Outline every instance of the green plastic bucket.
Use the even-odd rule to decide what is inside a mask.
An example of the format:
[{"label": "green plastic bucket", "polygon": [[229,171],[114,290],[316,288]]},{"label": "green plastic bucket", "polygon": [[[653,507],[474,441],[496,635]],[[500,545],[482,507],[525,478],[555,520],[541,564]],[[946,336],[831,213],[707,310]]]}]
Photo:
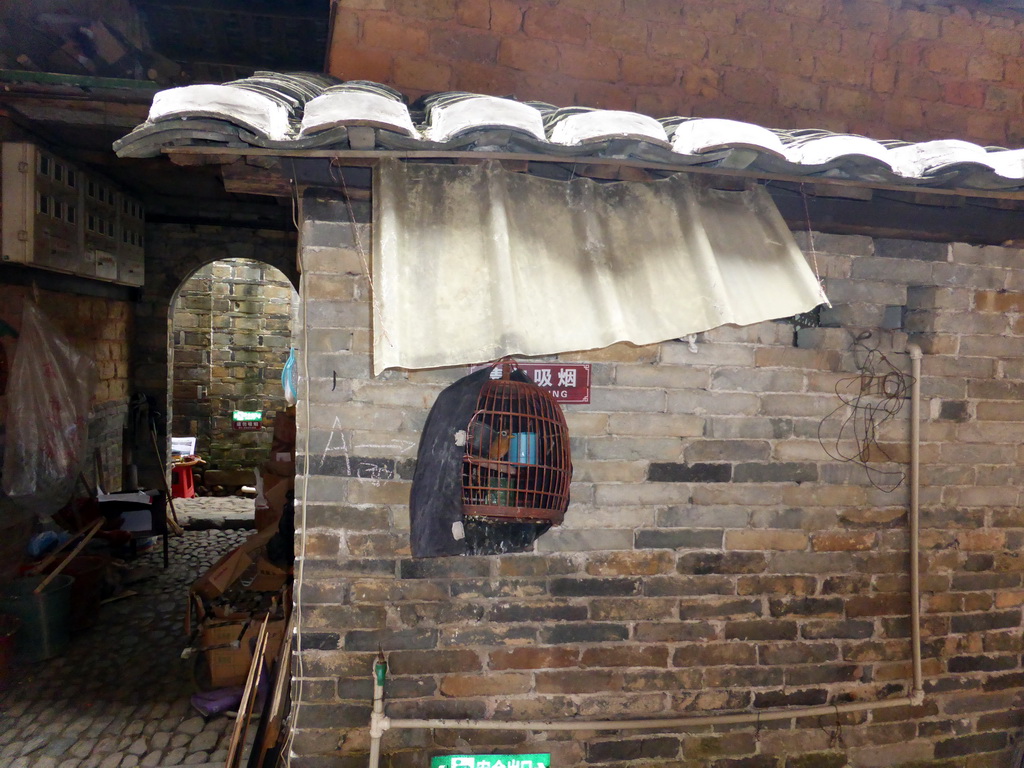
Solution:
[{"label": "green plastic bucket", "polygon": [[69,637],[72,577],[59,573],[38,595],[33,592],[45,577],[31,577],[18,579],[5,586],[0,593],[0,613],[12,615],[21,620],[21,627],[15,635],[14,651],[16,662],[37,661],[60,655],[68,645]]}]

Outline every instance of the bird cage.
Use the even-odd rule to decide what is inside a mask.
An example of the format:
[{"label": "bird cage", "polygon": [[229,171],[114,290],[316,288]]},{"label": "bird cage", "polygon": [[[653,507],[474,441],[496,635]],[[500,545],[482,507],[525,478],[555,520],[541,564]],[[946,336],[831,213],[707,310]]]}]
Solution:
[{"label": "bird cage", "polygon": [[529,381],[517,381],[510,376],[513,369],[519,370],[513,361],[502,361],[493,367],[501,371],[500,378],[490,378],[482,386],[473,415],[468,426],[463,464],[462,498],[464,516],[495,522],[524,522],[560,524],[567,508],[572,470],[567,426],[560,405],[547,391]]}]

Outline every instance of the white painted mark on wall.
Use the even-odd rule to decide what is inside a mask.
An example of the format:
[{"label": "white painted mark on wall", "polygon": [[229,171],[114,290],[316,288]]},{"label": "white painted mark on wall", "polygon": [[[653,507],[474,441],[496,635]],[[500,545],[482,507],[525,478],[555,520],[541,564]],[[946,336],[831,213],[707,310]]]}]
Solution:
[{"label": "white painted mark on wall", "polygon": [[[345,464],[345,472],[346,476],[352,476],[351,462],[347,444],[339,417],[335,417],[329,437],[321,456],[318,468],[322,468],[326,462],[327,457],[329,453],[337,453],[343,457]],[[337,438],[337,446],[335,443]]]},{"label": "white painted mark on wall", "polygon": [[375,487],[379,487],[383,482],[394,479],[394,470],[386,466],[371,462],[361,462],[356,469],[356,477],[370,480]]},{"label": "white painted mark on wall", "polygon": [[396,453],[400,455],[408,453],[417,445],[414,441],[400,440],[395,441],[383,444],[365,444],[358,446],[357,450],[362,451],[366,449],[380,449]]}]

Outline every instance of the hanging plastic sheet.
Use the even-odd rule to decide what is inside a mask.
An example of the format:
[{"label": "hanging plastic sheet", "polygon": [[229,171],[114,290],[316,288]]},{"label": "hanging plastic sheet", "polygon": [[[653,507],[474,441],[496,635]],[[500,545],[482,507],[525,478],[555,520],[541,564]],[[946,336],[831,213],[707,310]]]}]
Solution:
[{"label": "hanging plastic sheet", "polygon": [[21,331],[12,366],[7,395],[7,435],[3,466],[3,490],[20,505],[41,515],[52,514],[65,505],[71,496],[87,452],[89,406],[96,384],[96,368],[92,360],[75,349],[68,338],[57,329],[34,303],[25,301]]},{"label": "hanging plastic sheet", "polygon": [[376,170],[374,197],[373,309],[375,374],[391,367],[422,368],[482,362],[513,354],[536,355],[601,348],[622,340],[646,345],[730,324],[744,325],[806,312],[827,300],[770,197],[760,188],[737,192],[697,188],[682,174],[651,183],[598,183],[585,178],[564,182],[508,172],[496,163],[468,166],[413,164],[383,159]]}]

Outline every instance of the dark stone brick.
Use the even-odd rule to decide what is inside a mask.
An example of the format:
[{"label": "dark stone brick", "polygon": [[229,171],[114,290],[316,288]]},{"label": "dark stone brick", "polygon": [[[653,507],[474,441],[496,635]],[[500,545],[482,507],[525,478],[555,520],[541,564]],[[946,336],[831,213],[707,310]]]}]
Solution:
[{"label": "dark stone brick", "polygon": [[861,680],[865,672],[863,667],[851,664],[817,664],[815,665],[802,665],[785,669],[785,681],[787,686],[796,686],[845,682]]},{"label": "dark stone brick", "polygon": [[566,623],[550,627],[546,627],[541,630],[541,643],[548,645],[555,645],[573,643],[614,642],[628,639],[629,631],[627,626],[618,624],[588,623]]},{"label": "dark stone brick", "polygon": [[653,597],[695,595],[708,595],[712,594],[729,595],[735,593],[735,587],[732,580],[725,576],[695,576],[691,577],[650,577],[644,581],[643,587],[645,595]]},{"label": "dark stone brick", "polygon": [[619,670],[559,670],[538,672],[535,676],[535,682],[536,692],[542,694],[568,694],[599,693],[611,690],[617,690],[621,687],[623,680],[623,673]]},{"label": "dark stone brick", "polygon": [[951,586],[951,591],[958,592],[984,591],[1016,588],[1021,585],[1021,574],[1012,572],[1000,573],[986,573],[958,574],[954,575]]},{"label": "dark stone brick", "polygon": [[1018,664],[1018,657],[1009,655],[995,656],[977,655],[979,656],[958,656],[949,659],[947,663],[949,673],[959,673],[981,671],[1004,671],[1016,668]]},{"label": "dark stone brick", "polygon": [[489,608],[488,619],[495,622],[536,622],[559,621],[585,621],[588,616],[588,608],[584,605],[573,605],[562,603],[499,603]]},{"label": "dark stone brick", "polygon": [[470,580],[459,580],[451,582],[449,591],[453,598],[489,598],[534,596],[543,595],[546,590],[546,586],[543,581],[531,581],[519,579],[474,579]]},{"label": "dark stone brick", "polygon": [[402,624],[413,627],[423,624],[445,625],[478,622],[483,618],[485,607],[477,603],[458,600],[449,602],[407,603],[397,605],[399,619]]},{"label": "dark stone brick", "polygon": [[950,736],[956,734],[957,725],[954,721],[944,720],[942,721],[929,721],[919,722],[917,732],[919,737],[934,740],[938,736]]},{"label": "dark stone brick", "polygon": [[441,557],[439,558],[424,558],[401,560],[399,568],[400,577],[410,579],[437,578],[463,578],[486,577],[490,575],[492,561],[486,558],[478,557]]},{"label": "dark stone brick", "polygon": [[828,699],[828,691],[823,689],[806,689],[804,690],[786,691],[780,690],[755,693],[754,700],[754,707],[761,709],[796,706],[816,706],[826,703]]},{"label": "dark stone brick", "polygon": [[587,744],[586,759],[588,763],[599,763],[639,759],[641,752],[641,742],[637,740],[617,740]]},{"label": "dark stone brick", "polygon": [[[486,717],[486,702],[478,700],[456,699],[430,699],[422,700],[389,701],[387,713],[390,717],[395,718],[482,719]],[[422,765],[422,760],[415,765]]]},{"label": "dark stone brick", "polygon": [[908,240],[881,238],[874,239],[875,255],[881,257],[943,262],[947,260],[948,244],[915,240]]},{"label": "dark stone brick", "polygon": [[988,691],[994,691],[1005,690],[1015,688],[1024,688],[1024,671],[1003,675],[993,675],[986,678],[983,686],[983,690]]},{"label": "dark stone brick", "polygon": [[679,610],[679,616],[681,620],[714,619],[729,618],[746,615],[761,617],[762,601],[758,599],[734,599],[721,602],[705,601],[691,604],[683,602]]},{"label": "dark stone brick", "polygon": [[[336,688],[338,699],[365,702],[373,699],[373,681],[370,676],[354,678],[341,678],[336,681]],[[309,681],[303,681],[303,694],[305,698],[305,691]],[[389,681],[389,695],[394,695]]]},{"label": "dark stone brick", "polygon": [[392,699],[407,699],[433,696],[437,690],[437,681],[431,676],[423,676],[419,677],[409,676],[387,678],[387,696]]},{"label": "dark stone brick", "polygon": [[991,731],[995,730],[1016,731],[1024,725],[1024,712],[1016,709],[1012,710],[985,714],[979,717],[977,727],[979,731]]},{"label": "dark stone brick", "polygon": [[553,579],[550,584],[549,591],[552,596],[627,596],[641,594],[641,579],[613,578],[562,578]]},{"label": "dark stone brick", "polygon": [[[330,679],[303,679],[302,686],[303,702],[328,703],[337,701],[339,697],[337,681]],[[369,700],[364,696],[355,696],[341,695],[341,699],[350,699],[362,702]],[[370,687],[370,696],[372,700],[372,681]]]},{"label": "dark stone brick", "polygon": [[881,621],[881,637],[892,638],[906,638],[910,637],[911,631],[911,623],[909,617],[902,617],[898,618],[883,618]]},{"label": "dark stone brick", "polygon": [[958,422],[966,422],[969,418],[968,402],[963,400],[946,400],[941,403],[940,408],[939,419],[944,420]]},{"label": "dark stone brick", "polygon": [[818,478],[818,468],[816,464],[808,463],[777,462],[773,463],[746,463],[736,465],[733,474],[733,482],[740,483],[748,482],[759,483],[784,482],[816,482]]},{"label": "dark stone brick", "polygon": [[705,687],[714,689],[723,688],[728,689],[746,687],[755,687],[760,688],[775,687],[783,685],[783,670],[779,668],[761,667],[711,667],[704,670]]},{"label": "dark stone brick", "polygon": [[[396,560],[388,558],[345,558],[338,563],[332,563],[325,561],[327,565],[333,565],[333,567],[324,569],[332,576],[359,576],[384,575],[393,576],[396,568]],[[304,567],[308,577],[308,568],[311,561],[307,561]]]},{"label": "dark stone brick", "polygon": [[399,650],[388,654],[389,669],[396,675],[408,675],[481,671],[482,663],[478,654],[470,650]]},{"label": "dark stone brick", "polygon": [[708,553],[687,553],[681,556],[676,564],[678,573],[699,575],[716,574],[742,574],[763,573],[767,568],[767,558],[763,553],[753,552],[712,552]]},{"label": "dark stone brick", "polygon": [[1018,627],[1021,623],[1021,613],[1018,609],[1013,611],[963,614],[951,616],[951,631],[957,634],[975,632],[979,632]]},{"label": "dark stone brick", "polygon": [[842,616],[844,603],[841,598],[809,598],[783,599],[770,599],[769,604],[770,613],[774,617],[781,617],[797,615],[802,616]]},{"label": "dark stone brick", "polygon": [[723,665],[736,666],[752,666],[757,664],[757,651],[756,646],[746,643],[732,642],[720,643],[694,643],[681,646],[675,650],[672,661],[673,666],[699,668]]},{"label": "dark stone brick", "polygon": [[845,620],[847,621],[834,621],[808,622],[802,626],[802,636],[806,639],[864,639],[872,637],[874,630],[873,622],[867,620],[859,621]]},{"label": "dark stone brick", "polygon": [[439,647],[496,646],[511,644],[517,645],[524,641],[533,645],[537,640],[535,627],[514,625],[510,626],[489,626],[485,625],[476,626],[444,628],[438,643]]},{"label": "dark stone brick", "polygon": [[797,626],[795,622],[783,621],[744,621],[740,622],[728,622],[725,627],[725,639],[754,640],[794,640],[797,636]]},{"label": "dark stone brick", "polygon": [[967,678],[947,678],[925,679],[924,684],[925,694],[944,693],[967,690],[976,688],[977,681]]},{"label": "dark stone brick", "polygon": [[847,755],[843,752],[816,752],[793,757],[786,757],[785,768],[844,768],[848,763]]},{"label": "dark stone brick", "polygon": [[678,738],[670,737],[664,737],[646,738],[641,741],[641,758],[673,758],[678,755],[680,747],[680,742]]},{"label": "dark stone brick", "polygon": [[586,761],[590,763],[602,763],[626,760],[661,758],[673,758],[678,755],[680,746],[679,739],[671,737],[655,737],[651,738],[632,740],[621,740],[592,743],[587,746]]},{"label": "dark stone brick", "polygon": [[758,755],[749,757],[719,759],[709,763],[709,768],[779,768],[782,757],[766,755]]},{"label": "dark stone brick", "polygon": [[311,650],[335,650],[339,648],[340,636],[338,633],[328,632],[311,632],[307,631],[302,633],[302,645],[304,649]]},{"label": "dark stone brick", "polygon": [[962,567],[964,571],[973,572],[987,572],[992,570],[994,565],[995,560],[994,555],[986,553],[970,553],[964,560]]},{"label": "dark stone brick", "polygon": [[635,549],[655,549],[659,548],[678,549],[702,549],[721,548],[723,542],[724,532],[718,529],[699,529],[695,530],[685,529],[643,529],[637,531],[635,537]]},{"label": "dark stone brick", "polygon": [[970,755],[976,755],[980,753],[999,751],[1008,745],[1008,734],[1004,732],[990,732],[940,741],[935,744],[935,758],[940,758]]},{"label": "dark stone brick", "polygon": [[677,463],[651,463],[648,472],[648,480],[654,482],[710,483],[721,482],[729,482],[732,474],[732,465],[723,463],[695,463],[691,464]]},{"label": "dark stone brick", "polygon": [[424,650],[436,648],[439,630],[415,628],[402,630],[353,630],[345,634],[345,650],[352,651],[375,651],[382,647],[385,651],[400,650]]},{"label": "dark stone brick", "polygon": [[671,622],[641,623],[636,625],[636,630],[635,640],[642,642],[698,642],[714,639],[716,635],[715,629],[706,622],[700,621],[698,622]]},{"label": "dark stone brick", "polygon": [[301,729],[310,728],[314,729],[325,728],[363,727],[368,726],[371,709],[370,704],[333,703],[329,704],[307,704],[299,708],[297,720],[297,728]]},{"label": "dark stone brick", "polygon": [[793,643],[772,643],[758,646],[758,655],[761,663],[773,665],[806,664],[817,664],[837,660],[839,656],[839,646],[829,643],[809,643],[795,642]]}]

